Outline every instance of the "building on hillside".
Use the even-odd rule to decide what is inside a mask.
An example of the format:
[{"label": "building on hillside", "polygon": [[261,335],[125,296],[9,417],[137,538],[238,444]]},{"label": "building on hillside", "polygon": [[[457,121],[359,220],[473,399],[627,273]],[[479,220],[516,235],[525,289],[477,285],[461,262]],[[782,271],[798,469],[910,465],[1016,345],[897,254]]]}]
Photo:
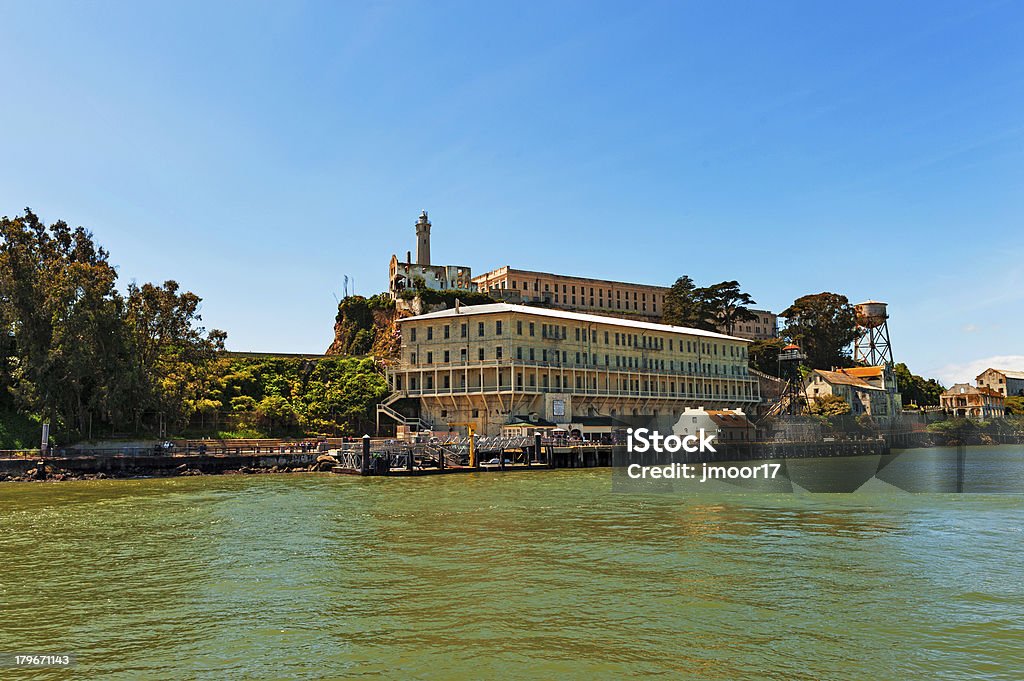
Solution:
[{"label": "building on hillside", "polygon": [[535,303],[558,309],[599,314],[639,317],[653,320],[659,318],[663,310],[664,296],[668,289],[664,287],[604,280],[515,269],[505,266],[473,278],[479,291],[509,302]]},{"label": "building on hillside", "polygon": [[713,408],[748,407],[759,403],[758,382],[748,371],[747,340],[717,333],[634,320],[504,303],[464,306],[399,320],[401,346],[399,362],[387,371],[392,394],[378,410],[385,414],[403,398],[413,398],[417,414],[404,414],[436,429],[446,429],[448,423],[473,423],[478,433],[496,434],[518,414],[536,413],[540,418],[567,428],[584,417],[622,418],[629,417],[677,417],[685,408],[702,404]]},{"label": "building on hillside", "polygon": [[[730,335],[746,338],[752,340],[764,340],[778,337],[778,316],[771,311],[751,308],[750,312],[755,315],[754,319],[737,323],[733,328]],[[727,329],[720,325],[719,331],[726,333],[731,332]]]},{"label": "building on hillside", "polygon": [[700,407],[686,409],[682,412],[673,428],[673,433],[682,437],[690,435],[699,436],[702,429],[707,433],[715,433],[717,441],[727,443],[750,442],[756,440],[756,429],[742,409],[724,410],[708,410]]},{"label": "building on hillside", "polygon": [[977,377],[976,381],[979,387],[985,387],[1005,397],[1016,396],[1024,396],[1024,371],[1017,371],[989,368]]},{"label": "building on hillside", "polygon": [[1005,415],[1005,396],[987,387],[974,387],[967,383],[959,383],[954,385],[940,395],[940,404],[944,411],[956,417],[984,419],[998,417]]},{"label": "building on hillside", "polygon": [[886,400],[884,409],[880,407],[877,413],[872,413],[873,416],[886,417],[892,417],[899,416],[902,411],[902,396],[899,390],[898,382],[893,367],[889,364],[878,366],[868,366],[836,369],[837,372],[856,377],[875,387],[880,388],[886,392]]},{"label": "building on hillside", "polygon": [[879,419],[891,418],[899,414],[899,410],[893,408],[893,395],[882,385],[875,385],[859,376],[842,371],[813,370],[805,383],[804,393],[809,405],[814,401],[828,395],[833,395],[841,398],[850,406],[850,413],[856,416],[866,414]]},{"label": "building on hillside", "polygon": [[[640,318],[659,322],[664,311],[665,297],[669,291],[668,287],[614,281],[517,269],[504,266],[473,278],[478,290],[504,302],[534,304],[558,309],[604,315]],[[723,328],[718,329],[721,333],[754,340],[772,338],[777,335],[777,316],[768,310],[752,310],[756,318],[736,325],[731,333]]]},{"label": "building on hillside", "polygon": [[416,257],[413,261],[411,250],[407,252],[405,261],[401,261],[396,255],[392,255],[389,270],[389,292],[394,299],[407,289],[424,288],[439,291],[453,290],[458,291],[475,291],[476,287],[472,280],[471,267],[457,265],[431,265],[430,242],[431,225],[426,211],[422,211],[416,224],[417,246]]}]

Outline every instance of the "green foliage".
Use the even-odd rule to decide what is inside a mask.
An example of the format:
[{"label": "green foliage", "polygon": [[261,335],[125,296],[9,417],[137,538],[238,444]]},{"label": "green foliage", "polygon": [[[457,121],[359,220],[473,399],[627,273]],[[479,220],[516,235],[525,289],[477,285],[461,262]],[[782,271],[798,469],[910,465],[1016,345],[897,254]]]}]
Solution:
[{"label": "green foliage", "polygon": [[706,287],[697,287],[690,277],[685,275],[676,280],[665,297],[662,320],[668,324],[714,331],[720,328],[731,334],[739,323],[756,319],[756,314],[750,311],[748,307],[756,303],[750,295],[742,291],[737,281],[725,281]]},{"label": "green foliage", "polygon": [[2,409],[0,413],[0,449],[33,449],[39,447],[41,440],[41,423],[36,419],[32,419],[12,409]]},{"label": "green foliage", "polygon": [[125,297],[115,287],[117,275],[106,251],[95,243],[91,233],[81,227],[72,229],[62,220],[47,226],[27,208],[24,215],[0,220],[0,323],[7,332],[0,341],[0,384],[3,388],[0,405],[15,408],[23,415],[36,415],[50,422],[54,436],[67,440],[111,431],[155,431],[160,423],[183,424],[195,413],[207,413],[221,408],[216,395],[206,395],[203,384],[204,366],[223,346],[224,332],[207,332],[198,326],[200,297],[188,292],[179,292],[177,283],[130,285]]},{"label": "green foliage", "polygon": [[771,339],[759,340],[751,342],[748,347],[748,354],[751,367],[770,375],[778,377],[780,375],[778,358],[782,348],[787,344],[781,339],[773,338]]},{"label": "green foliage", "polygon": [[238,427],[250,428],[267,435],[322,434],[355,435],[367,432],[371,425],[375,406],[387,393],[386,381],[371,358],[326,357],[315,360],[284,358],[225,358],[217,362],[211,383],[218,392],[225,396],[233,412],[244,415]]},{"label": "green foliage", "polygon": [[1010,396],[1005,399],[1005,406],[1008,414],[1015,415],[1024,416],[1024,397],[1018,396]]},{"label": "green foliage", "polygon": [[807,363],[811,368],[828,370],[834,367],[848,367],[852,365],[849,347],[857,336],[854,309],[845,296],[827,292],[800,297],[780,315],[788,320],[783,335],[801,348],[807,356]]},{"label": "green foliage", "polygon": [[469,306],[487,304],[498,302],[486,293],[473,291],[461,291],[447,290],[441,291],[430,289],[424,289],[417,292],[417,296],[426,304],[430,305],[445,304],[447,308],[453,308],[457,298],[461,305]]},{"label": "green foliage", "polygon": [[356,295],[345,297],[339,304],[335,327],[335,340],[331,347],[331,354],[364,355],[370,352],[376,339],[377,331],[375,312],[392,312],[396,304],[385,294],[378,294],[368,298]]},{"label": "green foliage", "polygon": [[826,394],[810,400],[807,406],[807,413],[816,416],[827,417],[842,416],[850,413],[850,405],[842,398],[837,395]]},{"label": "green foliage", "polygon": [[897,382],[904,404],[908,405],[912,403],[921,406],[938,406],[940,402],[940,396],[945,389],[936,379],[925,379],[920,376],[912,374],[905,363],[898,363],[893,367]]}]

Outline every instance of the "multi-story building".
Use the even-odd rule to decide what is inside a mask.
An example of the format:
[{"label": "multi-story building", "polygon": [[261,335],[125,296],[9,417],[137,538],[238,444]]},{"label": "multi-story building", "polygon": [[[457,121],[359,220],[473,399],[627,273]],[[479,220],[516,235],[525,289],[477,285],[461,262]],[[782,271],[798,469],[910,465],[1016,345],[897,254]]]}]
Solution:
[{"label": "multi-story building", "polygon": [[[516,269],[505,266],[472,278],[479,290],[509,303],[535,303],[558,309],[604,315],[630,317],[659,321],[664,311],[665,297],[669,291],[668,287],[605,280]],[[736,325],[730,335],[754,340],[776,337],[777,316],[768,310],[751,310],[757,318]],[[729,334],[726,328],[719,328],[720,332]]]},{"label": "multi-story building", "polygon": [[392,255],[389,268],[389,293],[396,298],[402,291],[419,287],[436,290],[475,291],[476,287],[472,280],[471,267],[459,265],[433,265],[430,261],[430,233],[431,225],[426,211],[422,211],[416,224],[417,246],[416,258],[413,262],[411,250],[407,252],[405,261],[400,261],[396,255]]},{"label": "multi-story building", "polygon": [[754,319],[744,321],[736,324],[731,331],[720,326],[719,331],[752,340],[763,340],[778,337],[778,316],[771,311],[751,308],[750,312],[755,315]]},{"label": "multi-story building", "polygon": [[1014,371],[989,368],[977,377],[976,381],[979,387],[987,388],[1005,397],[1016,396],[1024,396],[1024,371]]},{"label": "multi-story building", "polygon": [[976,418],[991,418],[1005,415],[1005,396],[987,387],[975,387],[966,383],[954,384],[954,385],[940,395],[940,406],[947,412],[957,417]]},{"label": "multi-story building", "polygon": [[842,398],[850,407],[850,413],[854,415],[866,414],[881,419],[887,419],[898,416],[902,407],[901,397],[896,388],[895,378],[891,371],[885,367],[863,367],[852,369],[840,369],[833,371],[815,370],[809,375],[804,388],[805,395],[809,403],[826,395],[832,395]]},{"label": "multi-story building", "polygon": [[560,425],[572,425],[575,419],[591,417],[677,417],[689,406],[706,406],[710,408],[748,407],[759,403],[758,380],[748,373],[747,340],[716,333],[637,320],[502,303],[450,309],[400,320],[401,357],[387,373],[392,394],[385,404],[393,404],[402,397],[416,398],[419,414],[412,414],[436,429],[444,429],[448,423],[472,423],[480,433],[495,434],[516,415],[531,414]]},{"label": "multi-story building", "polygon": [[653,319],[658,319],[663,311],[664,297],[668,290],[664,287],[620,282],[515,269],[505,266],[473,278],[478,290],[509,302],[542,303],[550,307],[564,310]]}]

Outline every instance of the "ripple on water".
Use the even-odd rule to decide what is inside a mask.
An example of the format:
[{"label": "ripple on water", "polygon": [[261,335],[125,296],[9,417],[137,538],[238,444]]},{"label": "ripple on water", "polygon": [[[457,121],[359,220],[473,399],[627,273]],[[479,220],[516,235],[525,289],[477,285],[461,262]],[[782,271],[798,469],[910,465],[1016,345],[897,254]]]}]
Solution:
[{"label": "ripple on water", "polygon": [[3,620],[1,648],[78,652],[82,677],[235,679],[343,677],[365,675],[460,678],[532,676],[609,677],[640,673],[708,679],[1024,678],[1017,642],[1024,638],[1022,557],[1016,549],[1024,519],[1021,504],[1003,497],[926,495],[888,499],[857,496],[733,495],[716,498],[612,494],[607,471],[569,471],[527,475],[484,475],[383,481],[334,476],[237,476],[0,487]]}]

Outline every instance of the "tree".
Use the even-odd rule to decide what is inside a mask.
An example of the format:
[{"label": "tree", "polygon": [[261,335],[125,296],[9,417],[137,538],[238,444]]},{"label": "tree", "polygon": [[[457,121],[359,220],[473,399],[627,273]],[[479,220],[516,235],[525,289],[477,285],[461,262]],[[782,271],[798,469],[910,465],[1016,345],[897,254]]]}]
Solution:
[{"label": "tree", "polygon": [[258,424],[271,433],[292,428],[297,424],[297,415],[293,406],[283,397],[276,395],[270,395],[260,401],[255,410]]},{"label": "tree", "polygon": [[780,377],[778,357],[786,343],[782,339],[776,338],[752,341],[748,347],[748,353],[750,366],[757,370],[773,376]]},{"label": "tree", "polygon": [[733,280],[719,283],[703,289],[703,296],[706,306],[710,311],[711,317],[725,333],[732,334],[737,324],[757,320],[757,314],[750,311],[749,307],[757,303],[749,294],[742,292],[738,281]]},{"label": "tree", "polygon": [[124,411],[127,397],[121,387],[127,375],[128,350],[120,321],[123,300],[115,288],[116,272],[108,260],[108,252],[95,244],[91,233],[81,227],[72,229],[62,220],[47,226],[28,208],[22,216],[0,219],[0,315],[6,331],[4,368],[8,371],[4,378],[21,412],[39,414],[52,423],[55,432],[62,427],[66,436],[90,433],[94,415],[109,421]]},{"label": "tree", "polygon": [[1008,414],[1013,415],[1024,415],[1024,397],[1018,396],[1010,396],[1005,399],[1005,406]]},{"label": "tree", "polygon": [[156,413],[156,419],[164,424],[180,427],[185,426],[203,397],[211,388],[210,364],[224,348],[226,334],[218,330],[207,331],[198,324],[202,321],[198,310],[202,299],[190,291],[180,292],[178,283],[170,279],[160,286],[147,283],[140,287],[134,284],[129,284],[124,320],[131,341],[135,375],[134,396],[137,405],[136,424],[140,423],[144,412]]},{"label": "tree", "polygon": [[945,388],[936,379],[925,379],[920,376],[912,374],[905,363],[896,363],[894,367],[898,387],[903,399],[904,404],[915,404],[919,406],[938,406],[940,402],[940,397]]},{"label": "tree", "polygon": [[678,278],[665,295],[663,314],[663,323],[679,326],[709,330],[715,330],[710,321],[710,313],[701,289],[698,288],[690,277],[685,275]]},{"label": "tree", "polygon": [[787,321],[783,335],[799,346],[807,356],[807,363],[811,368],[826,369],[852,366],[850,347],[857,335],[854,309],[845,295],[824,292],[800,297],[781,314]]},{"label": "tree", "polygon": [[836,395],[826,394],[809,401],[807,408],[808,413],[815,416],[819,416],[828,417],[845,415],[850,413],[850,405],[842,398]]}]

